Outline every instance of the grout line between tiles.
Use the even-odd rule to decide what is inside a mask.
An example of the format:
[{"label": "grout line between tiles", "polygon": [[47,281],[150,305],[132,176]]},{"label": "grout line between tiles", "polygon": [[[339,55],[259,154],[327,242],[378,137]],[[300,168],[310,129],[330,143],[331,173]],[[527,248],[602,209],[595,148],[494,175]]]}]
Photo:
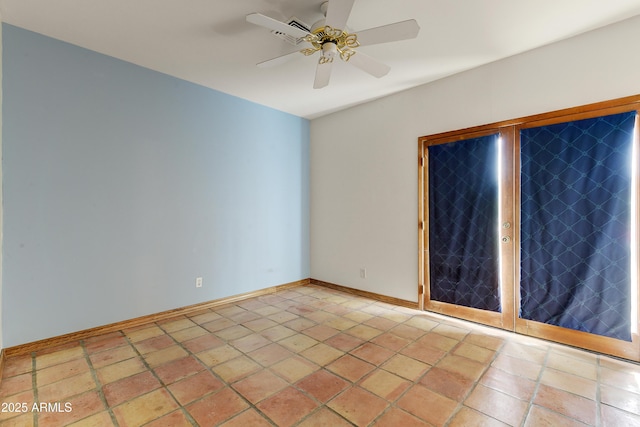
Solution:
[{"label": "grout line between tiles", "polygon": [[108,403],[104,394],[103,390],[103,386],[97,375],[97,373],[89,356],[84,340],[82,340],[80,344],[82,346],[85,358],[88,364],[93,379],[97,386],[97,392],[101,400],[107,409],[112,422],[115,427],[119,427],[119,424],[111,407]]}]

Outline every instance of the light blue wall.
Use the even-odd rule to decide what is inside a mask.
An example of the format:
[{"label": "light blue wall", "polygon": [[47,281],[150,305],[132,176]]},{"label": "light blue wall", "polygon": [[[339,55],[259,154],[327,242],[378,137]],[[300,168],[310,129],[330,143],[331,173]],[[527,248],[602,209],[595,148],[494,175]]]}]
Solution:
[{"label": "light blue wall", "polygon": [[[2,310],[5,347],[293,281],[309,278],[309,121],[296,117],[6,24],[3,25],[3,130],[4,234]],[[195,289],[195,277],[204,277],[203,289]]]}]

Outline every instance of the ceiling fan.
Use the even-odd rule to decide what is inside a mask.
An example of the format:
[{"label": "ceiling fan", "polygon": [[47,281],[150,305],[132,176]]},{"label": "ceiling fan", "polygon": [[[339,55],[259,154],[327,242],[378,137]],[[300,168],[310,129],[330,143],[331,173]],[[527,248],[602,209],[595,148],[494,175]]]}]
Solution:
[{"label": "ceiling fan", "polygon": [[355,0],[331,0],[321,4],[321,9],[326,18],[314,23],[308,31],[305,26],[295,22],[288,24],[258,13],[249,14],[245,17],[247,21],[274,31],[310,43],[310,47],[258,63],[258,67],[266,67],[282,63],[299,53],[309,56],[317,52],[321,53],[317,66],[313,88],[319,89],[328,85],[331,73],[333,61],[337,57],[346,62],[355,66],[377,78],[385,76],[390,70],[389,66],[376,60],[360,51],[356,50],[359,46],[371,45],[416,38],[420,29],[416,21],[412,19],[351,33],[346,28],[346,24],[352,9]]}]

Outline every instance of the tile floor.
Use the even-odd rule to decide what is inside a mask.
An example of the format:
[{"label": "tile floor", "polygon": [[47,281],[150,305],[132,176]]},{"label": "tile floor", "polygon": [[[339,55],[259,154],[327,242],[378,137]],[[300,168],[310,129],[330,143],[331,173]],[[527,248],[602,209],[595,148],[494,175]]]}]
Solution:
[{"label": "tile floor", "polygon": [[[5,426],[219,426],[424,426],[640,426],[640,365],[630,363],[439,316],[382,303],[310,285],[138,327],[7,360],[0,389],[0,425]],[[45,404],[41,411],[34,411],[33,403]]]}]

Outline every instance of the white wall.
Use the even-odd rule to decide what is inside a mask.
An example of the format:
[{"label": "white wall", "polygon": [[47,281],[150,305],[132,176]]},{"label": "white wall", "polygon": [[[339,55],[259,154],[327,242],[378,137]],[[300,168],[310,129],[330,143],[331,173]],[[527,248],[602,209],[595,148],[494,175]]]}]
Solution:
[{"label": "white wall", "polygon": [[[640,38],[640,16],[632,19],[382,99],[313,120],[311,128],[311,278],[417,302],[418,259],[417,248],[417,137],[526,116],[640,93],[640,57],[637,53],[637,42]],[[360,268],[367,268],[367,279],[360,278]]]}]

